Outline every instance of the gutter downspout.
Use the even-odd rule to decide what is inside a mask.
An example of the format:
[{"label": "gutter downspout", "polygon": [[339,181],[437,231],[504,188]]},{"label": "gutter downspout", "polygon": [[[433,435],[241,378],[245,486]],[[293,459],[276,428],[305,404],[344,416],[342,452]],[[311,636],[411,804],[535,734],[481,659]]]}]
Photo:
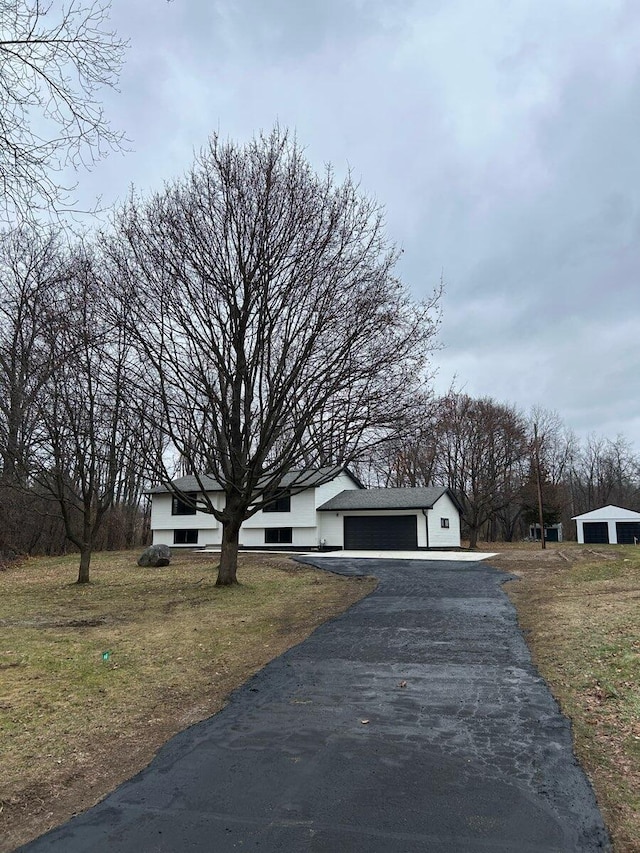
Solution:
[{"label": "gutter downspout", "polygon": [[427,512],[423,507],[422,512],[425,518],[426,536],[426,545],[427,549],[430,547],[429,542],[428,515]]}]

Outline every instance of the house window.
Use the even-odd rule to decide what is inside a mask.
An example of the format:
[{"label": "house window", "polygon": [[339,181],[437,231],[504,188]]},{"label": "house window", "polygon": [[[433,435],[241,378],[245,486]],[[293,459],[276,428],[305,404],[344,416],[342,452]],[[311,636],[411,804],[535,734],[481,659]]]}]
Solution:
[{"label": "house window", "polygon": [[198,540],[198,529],[178,529],[174,531],[174,544],[178,545],[189,544],[197,544]]},{"label": "house window", "polygon": [[440,520],[441,526],[441,528],[448,529],[450,528],[449,518],[441,518]]},{"label": "house window", "polygon": [[265,544],[292,544],[292,527],[284,527],[282,528],[269,528],[265,529]]},{"label": "house window", "polygon": [[[172,515],[176,516],[193,515],[197,514],[195,506],[182,500],[178,495],[173,495],[172,500]],[[197,497],[197,493],[188,493],[184,496],[194,503]]]},{"label": "house window", "polygon": [[266,504],[263,508],[263,512],[290,512],[291,508],[291,496],[289,492],[284,493],[280,493],[280,496],[274,500]]}]

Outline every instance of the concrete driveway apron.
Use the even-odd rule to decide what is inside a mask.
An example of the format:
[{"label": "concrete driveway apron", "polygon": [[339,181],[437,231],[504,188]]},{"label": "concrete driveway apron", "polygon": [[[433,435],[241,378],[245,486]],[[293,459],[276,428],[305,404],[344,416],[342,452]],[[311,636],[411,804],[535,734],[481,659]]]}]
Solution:
[{"label": "concrete driveway apron", "polygon": [[527,853],[609,850],[609,841],[591,789],[572,752],[570,727],[533,667],[512,606],[500,587],[505,575],[482,563],[331,559],[319,557],[304,560],[346,574],[373,574],[381,580],[377,591],[269,665],[234,694],[224,711],[174,737],[147,768],[89,811],[23,849],[31,851],[129,853],[199,851],[315,851],[325,853],[394,853],[492,851]]}]

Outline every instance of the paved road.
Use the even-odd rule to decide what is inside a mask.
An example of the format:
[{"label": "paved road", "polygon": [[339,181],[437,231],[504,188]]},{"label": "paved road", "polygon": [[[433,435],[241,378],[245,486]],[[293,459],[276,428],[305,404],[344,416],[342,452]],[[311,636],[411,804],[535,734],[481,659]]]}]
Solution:
[{"label": "paved road", "polygon": [[[584,853],[611,848],[591,790],[572,753],[569,726],[533,668],[512,607],[501,588],[502,574],[482,563],[336,559],[330,562],[331,571],[374,574],[381,580],[377,591],[265,668],[234,695],[226,710],[172,739],[147,769],[84,815],[23,849],[31,851],[118,853],[257,850],[263,853],[394,853],[492,851],[515,853]],[[322,557],[306,560],[322,566]]]}]

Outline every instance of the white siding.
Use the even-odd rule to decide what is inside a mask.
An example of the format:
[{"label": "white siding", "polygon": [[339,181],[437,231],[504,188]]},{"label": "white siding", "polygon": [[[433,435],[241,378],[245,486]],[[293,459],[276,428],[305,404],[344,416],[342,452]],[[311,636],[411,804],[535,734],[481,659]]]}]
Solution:
[{"label": "white siding", "polygon": [[318,545],[323,538],[327,547],[342,548],[344,544],[343,521],[342,513],[334,512],[317,512],[318,524]]},{"label": "white siding", "polygon": [[[282,513],[258,512],[244,523],[240,532],[240,544],[246,547],[265,547],[277,550],[280,545],[265,545],[265,528],[292,528],[292,546],[299,548],[316,548],[324,538],[326,547],[344,547],[344,515],[372,516],[413,515],[417,518],[417,540],[419,548],[460,547],[460,520],[458,511],[448,495],[442,495],[426,518],[421,510],[394,510],[335,512],[317,512],[316,508],[344,490],[360,487],[343,471],[332,481],[292,496],[290,511]],[[151,525],[154,543],[172,546],[175,529],[198,529],[198,546],[174,546],[179,547],[201,547],[221,544],[222,528],[213,516],[207,513],[198,512],[194,515],[176,516],[171,515],[172,498],[171,494],[155,494],[152,499]],[[216,507],[222,510],[224,499],[223,493],[209,493]],[[449,518],[449,529],[441,527],[441,518]]]},{"label": "white siding", "polygon": [[315,506],[320,506],[336,495],[345,490],[354,490],[360,488],[347,473],[343,471],[334,479],[316,488],[316,497]]},{"label": "white siding", "polygon": [[609,544],[617,544],[617,534],[616,521],[629,521],[629,518],[619,519],[605,519],[601,518],[599,519],[593,518],[584,522],[582,521],[577,521],[577,540],[579,544],[584,544],[584,528],[582,524],[597,521],[601,523],[606,521],[608,528],[608,532]]},{"label": "white siding", "polygon": [[245,529],[243,525],[240,535],[240,543],[242,546],[277,550],[294,547],[308,549],[318,547],[316,528],[292,528],[292,543],[284,545],[265,543],[265,528],[259,528]]},{"label": "white siding", "polygon": [[[315,545],[319,545],[324,538],[326,547],[344,547],[343,513],[329,512],[316,512],[317,536]],[[360,488],[346,472],[342,472],[335,479],[316,488],[315,505],[320,506],[333,497],[345,490],[352,490]]]},{"label": "white siding", "polygon": [[[153,535],[153,544],[166,544],[171,547],[199,547],[209,544],[219,544],[221,540],[221,528],[218,522],[212,514],[198,511],[193,515],[172,515],[172,495],[167,493],[152,495],[151,520],[151,527]],[[195,529],[199,530],[197,546],[190,545],[186,546],[179,545],[174,546],[174,532],[178,529]],[[218,495],[210,495],[213,499],[217,509],[220,505]]]},{"label": "white siding", "polygon": [[152,531],[153,535],[153,544],[165,544],[173,548],[202,548],[208,545],[221,545],[222,529],[198,528],[195,524],[190,528],[185,529],[198,529],[198,540],[196,544],[174,544],[174,530],[178,528],[168,529],[155,529]]},{"label": "white siding", "polygon": [[290,512],[267,512],[259,511],[244,522],[243,529],[286,527],[316,527],[315,513],[314,488],[291,496]]},{"label": "white siding", "polygon": [[[453,547],[460,547],[460,516],[458,510],[448,494],[443,494],[435,503],[432,509],[428,511],[429,537],[429,547],[433,549]],[[443,528],[440,521],[446,517],[449,521],[449,528]]]}]

